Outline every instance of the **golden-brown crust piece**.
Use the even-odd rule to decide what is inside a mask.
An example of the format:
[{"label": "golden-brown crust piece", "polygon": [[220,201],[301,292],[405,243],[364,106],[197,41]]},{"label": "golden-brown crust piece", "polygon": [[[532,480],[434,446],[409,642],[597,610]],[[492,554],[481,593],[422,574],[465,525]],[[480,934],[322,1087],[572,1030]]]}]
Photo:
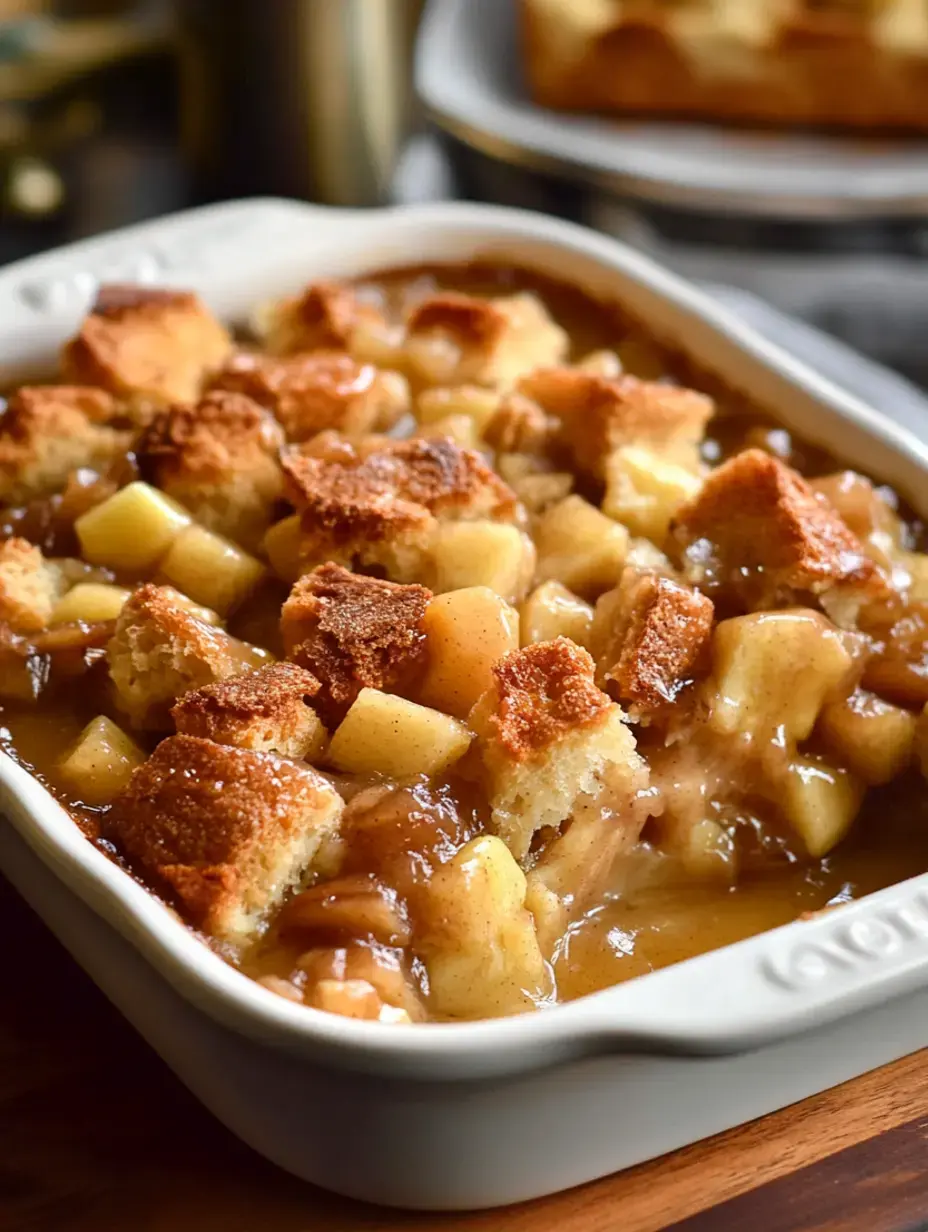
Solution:
[{"label": "golden-brown crust piece", "polygon": [[323,686],[317,703],[332,724],[344,716],[362,688],[369,687],[392,692],[408,692],[425,666],[426,640],[423,622],[432,593],[420,585],[402,585],[358,575],[328,563],[299,579],[282,609],[281,629],[287,655],[316,676]]},{"label": "golden-brown crust piece", "polygon": [[715,608],[709,597],[658,574],[628,569],[617,589],[599,599],[593,626],[593,649],[598,663],[597,680],[617,700],[627,705],[633,717],[644,717],[674,702],[693,674],[711,635]]},{"label": "golden-brown crust piece", "polygon": [[245,942],[273,906],[304,876],[324,840],[335,832],[342,810],[342,800],[317,772],[271,754],[235,748],[185,734],[163,740],[148,761],[135,771],[126,789],[114,801],[106,822],[107,833],[132,864],[170,888],[189,920],[210,934],[234,942]]},{"label": "golden-brown crust piece", "polygon": [[[552,641],[535,643],[505,656],[494,668],[494,682],[470,713],[469,725],[476,734],[491,808],[491,825],[519,862],[527,858],[536,834],[551,836],[542,860],[551,859],[563,838],[571,849],[583,834],[589,836],[592,846],[612,853],[615,839],[622,848],[634,842],[647,816],[647,808],[636,803],[649,782],[647,768],[635,750],[635,741],[618,706],[595,685],[593,657],[570,640],[561,636]],[[557,837],[565,822],[568,830]]]},{"label": "golden-brown crust piece", "polygon": [[505,397],[484,430],[483,437],[487,444],[499,452],[528,454],[543,453],[554,439],[557,429],[557,422],[547,415],[536,402],[518,393],[512,393]]},{"label": "golden-brown crust piece", "polygon": [[299,295],[279,301],[271,307],[265,326],[265,341],[272,354],[283,355],[319,349],[347,349],[358,326],[364,324],[375,328],[385,326],[383,315],[375,306],[360,299],[355,289],[348,284],[323,281],[308,285]]},{"label": "golden-brown crust piece", "polygon": [[197,618],[176,600],[170,588],[147,584],[135,591],[123,606],[107,651],[111,677],[116,689],[119,703],[136,727],[166,730],[170,727],[169,710],[176,700],[187,692],[255,668],[267,659],[266,655]]},{"label": "golden-brown crust piece", "polygon": [[78,334],[63,348],[62,369],[68,379],[105,388],[117,396],[158,403],[193,401],[199,396],[205,377],[223,363],[232,345],[229,335],[193,292],[155,289],[136,286],[104,286]]},{"label": "golden-brown crust piece", "polygon": [[55,492],[63,487],[73,471],[80,468],[104,469],[129,446],[130,435],[111,426],[107,422],[115,417],[117,408],[111,396],[103,390],[76,386],[23,386],[11,397],[6,410],[0,418],[0,501],[15,504]]},{"label": "golden-brown crust piece", "polygon": [[439,520],[516,520],[522,513],[514,494],[476,451],[466,449],[443,437],[384,443],[372,452],[343,461],[332,461],[293,453],[283,459],[286,494],[301,515],[304,559],[311,565],[331,559],[340,563],[382,567],[396,580],[415,580],[423,568]]},{"label": "golden-brown crust piece", "polygon": [[0,620],[15,629],[29,633],[44,628],[49,622],[55,603],[62,593],[64,585],[60,570],[51,562],[46,561],[41,550],[23,539],[14,537],[0,543]]},{"label": "golden-brown crust piece", "polygon": [[870,4],[741,4],[737,23],[721,20],[721,6],[639,2],[634,5],[585,5],[576,0],[521,0],[525,62],[531,93],[541,105],[624,114],[645,114],[774,124],[924,131],[928,128],[928,38],[923,12],[901,0]]},{"label": "golden-brown crust piece", "polygon": [[520,381],[519,392],[536,402],[547,413],[560,422],[559,439],[572,455],[576,465],[589,474],[603,479],[608,458],[616,449],[632,444],[645,446],[689,468],[698,463],[698,447],[715,407],[711,399],[692,390],[643,380],[628,374],[611,380],[575,367],[537,370]]},{"label": "golden-brown crust piece", "polygon": [[317,351],[278,357],[241,352],[232,357],[214,381],[214,387],[246,394],[274,414],[289,440],[297,442],[306,440],[327,429],[334,429],[351,436],[389,430],[409,408],[409,392],[405,379],[397,373],[380,371],[372,364],[360,363],[346,353],[333,351]]},{"label": "golden-brown crust piece", "polygon": [[267,411],[243,394],[216,391],[208,394],[196,405],[175,405],[158,412],[140,438],[135,451],[143,476],[187,507],[204,526],[249,545],[257,541],[267,527],[283,485],[278,454],[284,439],[279,427]]},{"label": "golden-brown crust piece", "polygon": [[431,383],[458,385],[469,382],[484,385],[509,387],[522,375],[537,367],[560,362],[568,354],[568,336],[550,317],[540,299],[528,293],[489,300],[453,291],[441,291],[422,300],[412,310],[407,320],[406,358],[421,379]]},{"label": "golden-brown crust piece", "polygon": [[308,702],[320,691],[320,682],[309,672],[293,663],[282,662],[268,665],[251,672],[187,693],[172,708],[171,715],[179,733],[200,737],[254,751],[272,752],[298,760],[313,756],[321,751],[326,732]]},{"label": "golden-brown crust piece", "polygon": [[708,475],[698,496],[679,510],[672,526],[672,536],[684,551],[688,580],[733,591],[750,606],[770,606],[795,597],[795,592],[818,595],[840,585],[874,596],[885,592],[886,584],[877,566],[865,555],[862,545],[824,497],[814,491],[797,472],[762,450],[748,449],[731,458]]},{"label": "golden-brown crust piece", "polygon": [[564,735],[599,720],[610,705],[610,700],[595,684],[593,659],[587,651],[566,638],[560,637],[553,641],[535,643],[505,656],[493,669],[498,697],[498,709],[488,722],[506,756],[517,761],[525,760],[555,742]]}]

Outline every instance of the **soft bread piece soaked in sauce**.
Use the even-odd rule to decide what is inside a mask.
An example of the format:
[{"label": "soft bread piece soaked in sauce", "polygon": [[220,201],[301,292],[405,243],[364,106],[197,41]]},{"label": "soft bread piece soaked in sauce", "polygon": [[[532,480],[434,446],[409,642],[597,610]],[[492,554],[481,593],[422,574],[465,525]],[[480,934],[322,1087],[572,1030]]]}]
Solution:
[{"label": "soft bread piece soaked in sauce", "polygon": [[314,770],[271,754],[229,747],[196,737],[178,734],[163,741],[146,763],[134,772],[127,788],[116,798],[107,819],[107,831],[136,864],[169,889],[190,921],[212,935],[239,945],[247,941],[266,916],[308,873],[325,840],[335,836],[344,804],[335,790]]}]

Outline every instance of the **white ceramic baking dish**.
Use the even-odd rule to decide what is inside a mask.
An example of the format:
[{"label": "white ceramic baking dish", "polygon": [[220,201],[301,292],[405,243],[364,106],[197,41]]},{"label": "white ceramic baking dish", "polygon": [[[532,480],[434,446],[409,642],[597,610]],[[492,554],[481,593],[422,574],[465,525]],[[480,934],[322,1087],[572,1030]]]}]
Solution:
[{"label": "white ceramic baking dish", "polygon": [[[84,840],[68,816],[25,771],[0,757],[0,865],[106,993],[209,1109],[245,1141],[283,1167],[322,1186],[372,1201],[422,1208],[466,1208],[508,1203],[576,1185],[763,1114],[915,1050],[928,1042],[928,875],[820,918],[792,925],[556,1009],[512,1019],[470,1024],[391,1027],[325,1015],[278,998],[221,962],[152,897]],[[463,204],[373,213],[341,213],[278,201],[255,201],[195,211],[53,253],[0,271],[0,372],[9,379],[48,368],[58,345],[75,328],[99,280],[130,280],[193,287],[225,318],[241,317],[254,301],[294,290],[308,279],[409,262],[491,257],[528,264],[623,301],[662,337],[676,343],[807,435],[897,486],[927,516],[928,450],[917,439],[769,346],[697,291],[612,240],[539,216]]]}]

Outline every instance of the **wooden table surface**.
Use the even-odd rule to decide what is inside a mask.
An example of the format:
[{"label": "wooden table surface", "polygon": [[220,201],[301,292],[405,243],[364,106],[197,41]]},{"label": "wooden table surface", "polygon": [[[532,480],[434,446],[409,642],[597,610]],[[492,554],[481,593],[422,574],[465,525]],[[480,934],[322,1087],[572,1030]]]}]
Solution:
[{"label": "wooden table surface", "polygon": [[557,1227],[558,1232],[655,1232],[673,1227],[673,1232],[807,1232],[911,1232],[928,1227],[928,1051],[735,1131],[579,1190],[508,1210],[470,1215],[412,1215],[376,1209],[328,1195],[279,1171],[243,1146],[205,1112],[116,1013],[7,884],[0,879],[0,934],[7,939],[0,985],[0,1228],[7,1232],[366,1232],[536,1232]]}]

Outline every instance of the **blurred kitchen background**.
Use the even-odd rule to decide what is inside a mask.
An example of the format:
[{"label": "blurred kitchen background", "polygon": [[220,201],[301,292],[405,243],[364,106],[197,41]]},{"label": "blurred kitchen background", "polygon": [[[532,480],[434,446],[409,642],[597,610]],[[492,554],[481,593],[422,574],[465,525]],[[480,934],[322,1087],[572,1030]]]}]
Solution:
[{"label": "blurred kitchen background", "polygon": [[[46,0],[0,0],[0,264],[97,232],[196,204],[241,195],[282,194],[351,207],[463,197],[545,210],[616,234],[722,293],[748,313],[762,314],[761,299],[838,338],[923,385],[928,385],[928,144],[859,146],[846,172],[847,147],[765,138],[760,146],[686,125],[656,133],[654,126],[564,128],[572,121],[535,115],[522,90],[510,0]],[[634,158],[658,152],[660,165],[642,176]],[[602,158],[577,154],[583,136],[584,149],[605,148]],[[769,173],[775,192],[762,188]]]}]

